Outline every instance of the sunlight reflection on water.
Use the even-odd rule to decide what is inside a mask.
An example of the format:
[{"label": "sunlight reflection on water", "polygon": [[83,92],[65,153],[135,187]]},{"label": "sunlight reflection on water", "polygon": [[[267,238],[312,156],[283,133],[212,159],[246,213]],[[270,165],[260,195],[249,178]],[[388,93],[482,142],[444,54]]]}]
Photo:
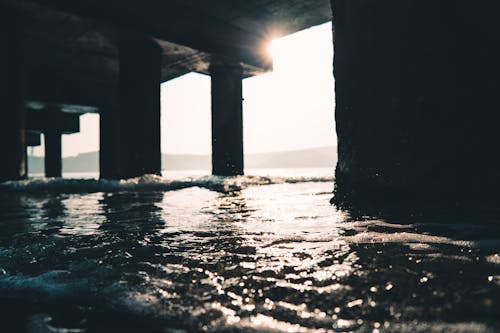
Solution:
[{"label": "sunlight reflection on water", "polygon": [[222,193],[194,187],[176,191],[38,195],[2,194],[0,217],[0,311],[7,315],[7,325],[113,332],[134,331],[147,327],[149,331],[266,332],[441,332],[494,331],[500,317],[500,288],[497,278],[500,274],[500,231],[497,227],[461,224],[412,223],[374,219],[357,221],[329,204],[332,184],[319,182],[258,186]]}]

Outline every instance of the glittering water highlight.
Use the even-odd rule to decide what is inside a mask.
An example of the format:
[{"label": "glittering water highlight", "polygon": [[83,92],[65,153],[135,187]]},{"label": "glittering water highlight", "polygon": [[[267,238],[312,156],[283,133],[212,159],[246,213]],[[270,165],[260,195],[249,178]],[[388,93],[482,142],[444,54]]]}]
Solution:
[{"label": "glittering water highlight", "polygon": [[109,191],[102,187],[82,194],[60,186],[57,190],[37,189],[27,193],[11,188],[30,185],[11,184],[0,192],[0,310],[3,326],[12,331],[47,332],[404,332],[496,332],[500,326],[500,229],[493,224],[480,224],[476,219],[455,221],[446,215],[399,220],[368,217],[356,218],[329,205],[333,183],[328,179],[303,179],[295,181],[268,181],[265,187],[257,176],[252,182],[232,179],[216,180],[217,186],[185,186],[174,188],[147,186],[140,189],[117,184]]}]

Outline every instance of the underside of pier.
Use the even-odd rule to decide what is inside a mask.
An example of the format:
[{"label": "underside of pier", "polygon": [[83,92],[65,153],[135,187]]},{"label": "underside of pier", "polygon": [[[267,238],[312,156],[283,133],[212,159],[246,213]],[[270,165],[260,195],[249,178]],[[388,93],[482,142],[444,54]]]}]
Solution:
[{"label": "underside of pier", "polygon": [[340,205],[346,202],[378,202],[400,198],[439,200],[459,197],[496,198],[500,182],[500,158],[496,152],[500,140],[499,119],[500,35],[496,17],[500,4],[493,1],[472,2],[464,0],[309,0],[131,1],[0,0],[2,51],[0,55],[0,146],[6,161],[0,164],[0,181],[26,178],[26,145],[37,144],[36,134],[46,135],[49,176],[60,176],[60,135],[76,131],[75,122],[82,113],[95,112],[101,115],[101,178],[123,178],[161,172],[160,145],[160,83],[190,72],[204,73],[212,77],[212,124],[213,174],[229,176],[243,174],[242,79],[272,70],[272,60],[266,50],[271,40],[333,19],[336,91],[336,119],[339,160],[336,171],[335,202]]},{"label": "underside of pier", "polygon": [[[2,36],[7,52],[2,53],[2,89],[6,94],[2,108],[3,124],[9,124],[3,142],[15,141],[15,145],[9,145],[11,159],[0,173],[0,180],[18,179],[26,176],[24,131],[25,109],[34,105],[42,112],[47,109],[75,113],[98,112],[101,117],[101,147],[100,158],[101,178],[125,178],[161,172],[159,87],[161,83],[191,72],[195,72],[211,75],[214,84],[213,113],[214,174],[229,175],[243,174],[243,158],[241,88],[242,79],[272,70],[272,60],[267,50],[270,40],[331,20],[331,10],[329,0],[291,1],[161,1],[157,0],[112,2],[91,0],[73,2],[53,0],[1,0]],[[49,142],[55,142],[57,157],[60,138],[58,129],[44,133]],[[60,160],[55,171],[50,176],[60,176]]]}]

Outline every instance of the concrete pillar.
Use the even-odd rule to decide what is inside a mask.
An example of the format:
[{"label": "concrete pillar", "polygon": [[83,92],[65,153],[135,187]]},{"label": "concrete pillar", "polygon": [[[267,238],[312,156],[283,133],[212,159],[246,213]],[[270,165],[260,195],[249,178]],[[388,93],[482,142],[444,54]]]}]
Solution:
[{"label": "concrete pillar", "polygon": [[117,113],[118,109],[114,106],[100,108],[100,143],[99,158],[100,178],[109,179],[119,179],[121,175],[120,172],[120,158],[119,149],[120,145],[119,132],[119,118]]},{"label": "concrete pillar", "polygon": [[497,95],[500,90],[500,40],[496,14],[500,9],[499,1],[490,1],[471,6],[467,0],[422,1],[416,0],[332,0],[334,19],[334,70],[336,85],[336,122],[338,138],[338,163],[336,171],[335,203],[384,203],[401,199],[449,201],[498,198],[500,182],[500,155],[497,150],[500,145],[500,100]]},{"label": "concrete pillar", "polygon": [[28,171],[29,167],[28,149],[36,146],[40,146],[41,144],[41,134],[37,132],[29,131],[26,127],[25,137],[25,141],[27,149],[25,150],[26,152],[26,158],[25,169],[26,175],[29,175]]},{"label": "concrete pillar", "polygon": [[238,63],[234,63],[217,59],[213,59],[210,66],[211,82],[212,108],[212,175],[229,176],[242,175],[244,171],[243,142],[242,105],[242,66]]},{"label": "concrete pillar", "polygon": [[160,119],[160,91],[161,69],[161,50],[158,44],[148,37],[126,36],[121,39],[119,47],[120,57],[119,94],[120,98],[119,105],[119,160],[120,178],[127,178],[139,176],[146,174],[161,174]]},{"label": "concrete pillar", "polygon": [[48,130],[44,133],[45,145],[45,173],[46,177],[62,177],[62,165],[61,142],[61,138],[62,136],[60,130],[56,129]]},{"label": "concrete pillar", "polygon": [[0,7],[0,39],[2,44],[2,48],[0,54],[0,151],[2,155],[0,166],[0,182],[8,180],[16,180],[26,177],[26,154],[24,116],[24,112],[22,94],[22,43],[20,29],[17,22],[15,13],[9,11]]}]

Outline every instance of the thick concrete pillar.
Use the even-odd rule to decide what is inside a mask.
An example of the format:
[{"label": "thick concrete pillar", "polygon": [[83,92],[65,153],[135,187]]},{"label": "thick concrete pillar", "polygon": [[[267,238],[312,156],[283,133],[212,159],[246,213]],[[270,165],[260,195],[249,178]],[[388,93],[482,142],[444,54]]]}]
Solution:
[{"label": "thick concrete pillar", "polygon": [[45,151],[45,177],[62,177],[62,165],[61,142],[61,138],[62,136],[60,130],[55,129],[45,131],[44,135]]},{"label": "thick concrete pillar", "polygon": [[240,64],[222,60],[213,59],[210,66],[212,103],[212,175],[228,176],[241,175],[244,173],[242,107],[242,68]]},{"label": "thick concrete pillar", "polygon": [[334,19],[334,71],[336,83],[336,119],[339,158],[336,173],[336,190],[334,201],[339,203],[352,201],[382,203],[403,198],[446,201],[498,198],[500,182],[500,130],[500,95],[500,38],[497,19],[500,3],[492,1],[471,4],[464,0],[423,1],[419,0],[332,0]]},{"label": "thick concrete pillar", "polygon": [[27,149],[26,150],[26,158],[25,169],[26,175],[30,175],[29,174],[28,172],[29,168],[28,149],[31,148],[42,145],[41,144],[41,134],[37,132],[29,131],[26,127],[25,137],[25,141]]},{"label": "thick concrete pillar", "polygon": [[161,49],[151,38],[131,36],[127,36],[120,39],[120,44],[119,107],[119,166],[121,178],[128,178],[148,174],[161,174],[160,121],[160,91],[161,69]]},{"label": "thick concrete pillar", "polygon": [[109,179],[119,179],[121,175],[120,172],[120,156],[119,151],[120,147],[119,128],[119,118],[117,113],[118,111],[115,106],[100,108],[100,143],[99,158],[100,178]]},{"label": "thick concrete pillar", "polygon": [[0,38],[2,46],[0,54],[0,151],[2,155],[0,166],[0,182],[8,180],[14,180],[26,177],[26,153],[24,117],[24,112],[22,94],[22,43],[20,31],[15,14],[0,6]]}]

